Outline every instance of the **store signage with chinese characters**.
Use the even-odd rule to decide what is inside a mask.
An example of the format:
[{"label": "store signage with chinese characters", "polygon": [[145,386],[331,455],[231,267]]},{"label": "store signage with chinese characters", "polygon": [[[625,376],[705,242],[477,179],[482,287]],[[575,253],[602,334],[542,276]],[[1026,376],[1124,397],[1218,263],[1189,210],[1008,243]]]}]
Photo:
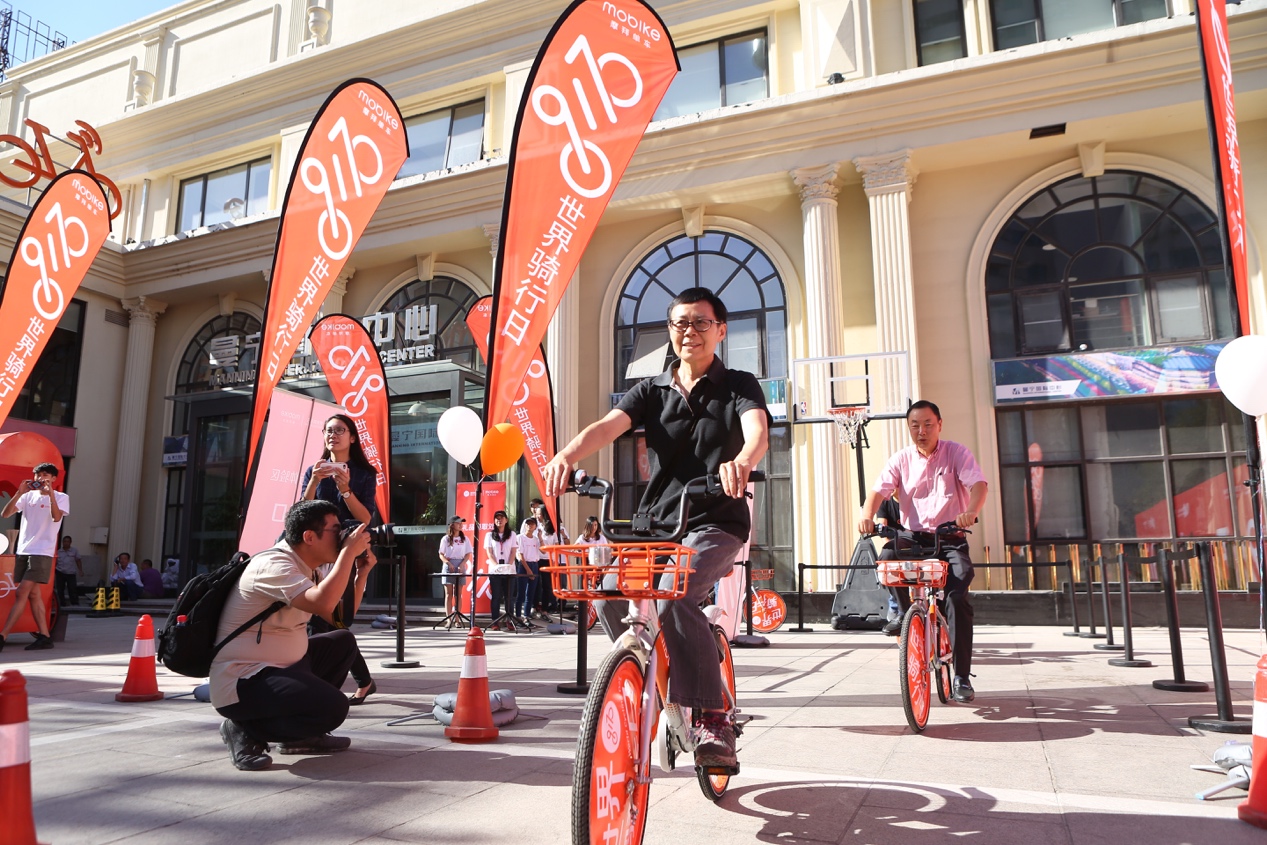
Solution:
[{"label": "store signage with chinese characters", "polygon": [[[21,137],[8,134],[0,135],[0,145],[7,145],[18,150],[18,155],[4,163],[0,170],[0,182],[9,187],[19,189],[34,188],[41,179],[54,179],[57,175],[56,164],[49,150],[48,139],[60,140],[45,126],[29,118],[23,122],[32,132],[32,142],[28,142]],[[66,170],[79,169],[91,175],[101,186],[107,197],[111,221],[121,213],[122,205],[119,189],[112,180],[96,171],[92,156],[103,152],[101,137],[95,128],[85,122],[76,120],[77,130],[66,132],[66,141],[79,148],[79,157]]]},{"label": "store signage with chinese characters", "polygon": [[[399,311],[376,312],[360,319],[379,351],[385,369],[436,358],[437,348],[434,340],[437,324],[437,305],[413,305]],[[260,332],[249,334],[225,334],[212,339],[207,345],[206,350],[209,378],[208,386],[213,388],[254,383],[260,343]],[[284,377],[302,377],[322,372],[307,336],[301,342],[284,373]]]},{"label": "store signage with chinese characters", "polygon": [[1214,363],[1225,342],[1219,341],[1197,345],[1065,354],[993,362],[995,404],[1088,399],[1213,391],[1219,389],[1214,372]]}]

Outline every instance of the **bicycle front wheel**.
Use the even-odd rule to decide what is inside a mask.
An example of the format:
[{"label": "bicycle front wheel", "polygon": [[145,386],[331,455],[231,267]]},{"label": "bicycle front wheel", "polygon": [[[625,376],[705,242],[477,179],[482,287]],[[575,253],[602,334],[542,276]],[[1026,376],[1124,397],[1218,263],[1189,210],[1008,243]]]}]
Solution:
[{"label": "bicycle front wheel", "polygon": [[[727,709],[733,714],[736,708],[735,672],[729,643],[723,631],[714,625],[713,630],[719,654],[721,675],[724,694],[727,700]],[[697,780],[705,796],[714,802],[718,801],[726,791],[731,776],[727,774],[708,774],[704,769],[696,767]]]},{"label": "bicycle front wheel", "polygon": [[901,692],[906,718],[913,731],[922,732],[927,724],[931,702],[930,677],[928,662],[925,655],[927,618],[926,611],[917,604],[909,609],[903,621],[899,651]]},{"label": "bicycle front wheel", "polygon": [[952,655],[948,624],[942,614],[938,610],[937,615],[938,644],[937,649],[938,660],[936,664],[936,686],[939,700],[943,705],[951,699],[951,675]]},{"label": "bicycle front wheel", "polygon": [[648,786],[637,784],[639,744],[644,678],[642,665],[630,649],[618,649],[608,655],[598,669],[582,714],[573,774],[571,830],[573,845],[596,845],[610,843],[621,845],[638,845],[642,842],[646,818]]}]

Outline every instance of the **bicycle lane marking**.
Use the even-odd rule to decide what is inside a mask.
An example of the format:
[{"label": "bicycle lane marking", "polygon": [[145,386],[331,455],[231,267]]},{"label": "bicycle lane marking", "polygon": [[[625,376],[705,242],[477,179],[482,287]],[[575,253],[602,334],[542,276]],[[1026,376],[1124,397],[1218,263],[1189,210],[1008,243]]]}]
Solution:
[{"label": "bicycle lane marking", "polygon": [[1208,804],[1190,805],[1158,800],[1068,793],[1053,793],[997,787],[971,786],[877,778],[851,778],[815,772],[781,770],[744,766],[741,774],[743,791],[739,799],[749,809],[756,812],[779,815],[784,813],[754,803],[753,799],[762,792],[762,782],[775,786],[784,783],[835,784],[850,788],[889,789],[934,795],[949,795],[968,800],[992,800],[996,803],[1015,803],[1047,808],[1060,815],[1071,810],[1086,810],[1122,815],[1156,815],[1221,819],[1237,819],[1236,806],[1220,807]]}]

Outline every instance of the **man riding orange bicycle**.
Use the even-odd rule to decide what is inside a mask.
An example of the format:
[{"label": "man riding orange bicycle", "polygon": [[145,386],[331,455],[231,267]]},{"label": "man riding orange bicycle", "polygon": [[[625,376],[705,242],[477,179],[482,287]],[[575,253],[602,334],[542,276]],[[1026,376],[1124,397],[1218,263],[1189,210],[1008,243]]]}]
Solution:
[{"label": "man riding orange bicycle", "polygon": [[[677,360],[662,374],[636,384],[610,413],[578,434],[543,470],[547,496],[560,496],[567,488],[576,462],[604,447],[632,428],[644,428],[651,473],[639,510],[663,520],[672,514],[685,483],[707,474],[718,474],[724,494],[691,511],[683,544],[695,550],[686,596],[660,610],[664,636],[670,659],[670,700],[700,715],[695,730],[696,766],[730,768],[737,766],[733,725],[728,722],[716,648],[709,622],[698,605],[716,580],[729,573],[750,528],[749,508],[744,498],[748,478],[768,449],[769,414],[761,387],[752,373],[727,369],[714,352],[727,333],[727,308],[711,290],[699,287],[685,290],[671,301],[668,311],[669,337]],[[599,616],[613,640],[622,628],[623,602],[604,602]]]},{"label": "man riding orange bicycle", "polygon": [[[922,546],[935,546],[932,532],[942,523],[952,521],[965,530],[975,523],[987,496],[987,482],[970,450],[958,443],[941,439],[942,419],[937,405],[923,400],[912,403],[905,416],[913,445],[891,456],[860,512],[858,532],[869,535],[875,531],[874,518],[882,502],[896,492],[914,542]],[[974,573],[966,539],[961,536],[956,539],[946,538],[941,541],[939,557],[949,564],[946,583],[947,617],[953,637],[954,673],[952,696],[956,702],[969,703],[976,697],[970,679],[973,632],[973,609],[967,595]],[[904,616],[910,605],[908,590],[891,587]],[[897,558],[897,549],[887,548],[878,555],[881,560]],[[901,621],[886,624],[886,633],[892,633]]]}]

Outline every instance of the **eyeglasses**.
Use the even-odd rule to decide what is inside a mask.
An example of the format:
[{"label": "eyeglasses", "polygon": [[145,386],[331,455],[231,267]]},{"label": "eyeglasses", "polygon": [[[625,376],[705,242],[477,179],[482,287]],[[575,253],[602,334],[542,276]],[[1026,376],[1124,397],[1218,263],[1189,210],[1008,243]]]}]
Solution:
[{"label": "eyeglasses", "polygon": [[332,530],[338,532],[341,528],[341,524],[337,523],[332,525],[326,525],[319,529],[311,529],[316,535],[321,536],[325,533]]},{"label": "eyeglasses", "polygon": [[692,328],[698,333],[705,333],[711,330],[713,326],[725,322],[720,320],[714,320],[703,318],[696,318],[692,320],[671,320],[667,322],[668,327],[672,330],[678,333],[685,333],[688,328]]},{"label": "eyeglasses", "polygon": [[333,428],[329,428],[325,430],[326,434],[334,436],[342,436],[348,434],[349,430],[344,427],[335,427]]}]

